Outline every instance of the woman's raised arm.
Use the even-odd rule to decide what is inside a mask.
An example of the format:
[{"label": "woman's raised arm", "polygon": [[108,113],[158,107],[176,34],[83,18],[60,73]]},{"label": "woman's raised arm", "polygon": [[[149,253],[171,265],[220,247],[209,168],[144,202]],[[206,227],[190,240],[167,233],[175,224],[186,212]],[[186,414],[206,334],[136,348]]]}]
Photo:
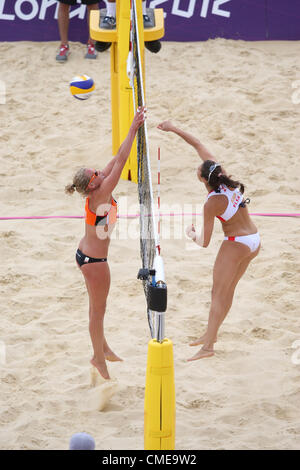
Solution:
[{"label": "woman's raised arm", "polygon": [[138,130],[143,124],[145,120],[146,116],[146,108],[144,107],[138,109],[134,117],[127,136],[121,145],[116,156],[114,158],[109,164],[108,167],[113,162],[110,172],[105,178],[100,188],[101,193],[111,193],[114,189],[118,183],[121,176],[122,171],[128,158],[130,154],[131,150],[136,134]]},{"label": "woman's raised arm", "polygon": [[195,148],[200,158],[204,161],[209,160],[216,161],[215,157],[210,153],[200,141],[199,139],[195,137],[191,134],[177,127],[170,121],[164,121],[158,125],[157,128],[166,132],[172,132],[176,134],[184,140],[190,145]]}]

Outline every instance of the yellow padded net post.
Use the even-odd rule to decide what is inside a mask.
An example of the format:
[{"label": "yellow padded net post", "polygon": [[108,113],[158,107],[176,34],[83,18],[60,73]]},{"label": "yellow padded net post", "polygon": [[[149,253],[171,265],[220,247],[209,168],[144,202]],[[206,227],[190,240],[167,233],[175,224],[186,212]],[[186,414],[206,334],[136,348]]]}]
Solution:
[{"label": "yellow padded net post", "polygon": [[171,450],[175,449],[175,386],[174,375],[173,346],[171,341],[165,338],[162,342],[152,339],[148,344],[148,351],[145,394],[144,417],[144,450]]},{"label": "yellow padded net post", "polygon": [[[111,96],[112,118],[112,152],[115,155],[127,134],[134,115],[132,93],[132,89],[129,83],[129,79],[127,75],[127,60],[129,52],[130,24],[130,0],[116,0],[116,19],[117,25],[115,30],[100,29],[100,10],[92,10],[90,16],[90,34],[91,38],[97,41],[108,42],[112,42],[111,51]],[[137,10],[142,67],[144,71],[144,41],[149,41],[161,38],[164,34],[164,22],[162,9],[155,10],[155,27],[144,30],[143,26],[142,5],[141,0],[136,2]],[[133,145],[131,153],[122,173],[122,178],[126,180],[137,182],[137,158],[136,145]]]}]

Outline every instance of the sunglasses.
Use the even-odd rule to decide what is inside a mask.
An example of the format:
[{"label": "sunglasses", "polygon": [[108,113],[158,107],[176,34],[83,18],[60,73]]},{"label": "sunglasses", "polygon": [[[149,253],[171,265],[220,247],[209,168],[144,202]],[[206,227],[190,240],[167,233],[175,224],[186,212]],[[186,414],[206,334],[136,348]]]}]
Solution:
[{"label": "sunglasses", "polygon": [[98,171],[95,171],[92,175],[88,183],[87,188],[91,182],[99,175]]}]

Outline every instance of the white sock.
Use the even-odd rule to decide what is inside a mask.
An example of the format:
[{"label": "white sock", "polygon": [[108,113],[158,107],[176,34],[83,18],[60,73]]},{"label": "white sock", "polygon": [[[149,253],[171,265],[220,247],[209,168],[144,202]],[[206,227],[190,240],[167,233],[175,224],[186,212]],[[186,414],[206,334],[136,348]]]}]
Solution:
[{"label": "white sock", "polygon": [[106,2],[107,4],[107,10],[106,15],[112,17],[116,17],[116,4],[115,2],[111,3],[113,2]]},{"label": "white sock", "polygon": [[143,15],[146,15],[147,14],[146,5],[146,0],[143,0],[142,3],[142,7]]}]

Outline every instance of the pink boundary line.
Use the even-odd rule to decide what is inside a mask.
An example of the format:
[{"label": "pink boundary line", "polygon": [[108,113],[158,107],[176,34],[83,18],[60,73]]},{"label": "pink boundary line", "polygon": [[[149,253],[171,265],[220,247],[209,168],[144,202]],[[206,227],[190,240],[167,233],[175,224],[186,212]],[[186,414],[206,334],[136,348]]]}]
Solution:
[{"label": "pink boundary line", "polygon": [[[81,219],[85,216],[67,216],[61,215],[63,216],[34,216],[12,217],[0,217],[0,220],[28,220],[49,219]],[[255,216],[283,217],[300,217],[300,213],[250,213],[250,215]],[[160,214],[160,216],[185,216],[183,215],[190,216],[194,216],[203,215],[200,213],[174,213],[170,213]],[[118,215],[117,218],[137,218],[141,214],[128,214],[126,215]]]}]

